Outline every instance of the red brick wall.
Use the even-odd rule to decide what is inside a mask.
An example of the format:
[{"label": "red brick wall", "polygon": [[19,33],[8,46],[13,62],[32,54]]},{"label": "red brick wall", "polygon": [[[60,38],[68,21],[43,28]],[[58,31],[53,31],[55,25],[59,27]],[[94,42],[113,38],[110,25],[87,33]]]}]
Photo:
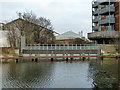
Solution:
[{"label": "red brick wall", "polygon": [[[104,26],[101,26],[101,31],[105,31]],[[101,20],[105,19],[105,16],[103,15],[101,15]],[[101,5],[101,9],[105,8],[105,6],[103,5]]]},{"label": "red brick wall", "polygon": [[115,26],[115,31],[119,31],[119,2],[115,2],[114,4],[115,8],[115,23],[114,28]]}]

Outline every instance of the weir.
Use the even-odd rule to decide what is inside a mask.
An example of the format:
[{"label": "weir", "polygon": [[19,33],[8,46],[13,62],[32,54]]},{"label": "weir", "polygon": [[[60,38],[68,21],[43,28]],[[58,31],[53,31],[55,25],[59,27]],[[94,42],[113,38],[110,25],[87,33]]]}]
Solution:
[{"label": "weir", "polygon": [[80,55],[85,54],[95,54],[99,55],[101,54],[101,50],[100,45],[99,45],[93,44],[95,45],[91,44],[87,44],[83,45],[78,44],[72,45],[74,44],[70,45],[61,45],[53,44],[55,45],[51,44],[51,45],[46,44],[48,45],[42,44],[43,45],[39,44],[37,44],[31,45],[33,44],[29,45],[26,45],[25,36],[21,36],[21,53],[24,54],[31,54],[29,55],[33,54],[37,54],[35,55],[40,54],[49,54],[54,55],[59,54],[66,55],[71,54],[69,55],[74,54],[82,54]]}]

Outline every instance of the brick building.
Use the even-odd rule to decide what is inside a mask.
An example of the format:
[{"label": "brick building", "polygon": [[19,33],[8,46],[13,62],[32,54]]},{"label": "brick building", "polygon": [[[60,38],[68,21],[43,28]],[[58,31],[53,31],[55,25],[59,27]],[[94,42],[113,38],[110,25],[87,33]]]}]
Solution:
[{"label": "brick building", "polygon": [[88,38],[96,43],[101,44],[110,44],[115,43],[119,35],[118,32],[119,34],[120,28],[120,22],[119,24],[120,18],[119,19],[120,15],[119,17],[120,9],[120,5],[118,4],[120,4],[119,0],[93,0],[92,3],[92,32],[90,33],[88,33]]}]

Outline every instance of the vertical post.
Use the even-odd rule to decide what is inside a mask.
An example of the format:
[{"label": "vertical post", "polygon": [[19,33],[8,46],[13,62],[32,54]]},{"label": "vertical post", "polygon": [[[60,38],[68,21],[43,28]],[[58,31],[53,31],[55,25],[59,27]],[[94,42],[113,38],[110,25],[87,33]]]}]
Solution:
[{"label": "vertical post", "polygon": [[73,49],[73,43],[72,45],[72,51]]},{"label": "vertical post", "polygon": [[60,43],[58,47],[59,47],[59,51],[60,49]]},{"label": "vertical post", "polygon": [[[53,51],[51,52],[51,56],[53,56]],[[53,57],[51,58],[51,62],[53,62]]]},{"label": "vertical post", "polygon": [[79,54],[80,57],[79,58],[81,61],[81,54]]},{"label": "vertical post", "polygon": [[22,50],[25,49],[26,44],[25,41],[25,36],[21,36],[21,52],[22,54]]},{"label": "vertical post", "polygon": [[[72,52],[70,55],[71,56],[73,56]],[[71,60],[73,60],[73,57],[71,57]]]},{"label": "vertical post", "polygon": [[48,49],[48,43],[47,45],[47,51]]},{"label": "vertical post", "polygon": [[68,50],[70,50],[70,45],[68,45]]},{"label": "vertical post", "polygon": [[34,60],[35,59],[32,59],[32,63]]},{"label": "vertical post", "polygon": [[55,51],[56,49],[56,43],[55,45]]},{"label": "vertical post", "polygon": [[76,51],[77,49],[77,43],[76,45]]},{"label": "vertical post", "polygon": [[[66,61],[68,61],[68,57],[66,57]],[[68,53],[66,53],[66,56],[68,56]]]},{"label": "vertical post", "polygon": [[[64,56],[65,56],[64,52],[63,55]],[[65,59],[64,57],[63,60]]]},{"label": "vertical post", "polygon": [[18,63],[18,59],[16,59],[16,63]]},{"label": "vertical post", "polygon": [[65,43],[64,45],[64,51],[65,49]]},{"label": "vertical post", "polygon": [[88,54],[88,60],[90,60],[89,53]]},{"label": "vertical post", "polygon": [[35,58],[35,62],[39,61],[37,60],[39,59]]},{"label": "vertical post", "polygon": [[51,51],[52,49],[52,43],[51,45]]},{"label": "vertical post", "polygon": [[43,43],[43,50],[45,50],[44,45]]},{"label": "vertical post", "polygon": [[80,45],[80,51],[81,49],[81,43]]}]

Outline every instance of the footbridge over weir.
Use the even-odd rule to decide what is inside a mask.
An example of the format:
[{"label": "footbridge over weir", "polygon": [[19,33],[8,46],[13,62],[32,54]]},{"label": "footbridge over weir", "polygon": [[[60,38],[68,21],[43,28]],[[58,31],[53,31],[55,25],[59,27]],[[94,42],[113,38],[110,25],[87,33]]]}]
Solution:
[{"label": "footbridge over weir", "polygon": [[99,45],[93,45],[89,44],[85,45],[79,45],[81,44],[77,45],[79,44],[73,45],[58,45],[54,44],[56,45],[50,44],[52,45],[47,45],[41,44],[43,45],[38,44],[32,45],[26,45],[26,41],[24,36],[22,36],[21,39],[21,53],[24,54],[64,54],[62,55],[67,54],[96,54],[100,55],[101,53],[101,49]]}]

